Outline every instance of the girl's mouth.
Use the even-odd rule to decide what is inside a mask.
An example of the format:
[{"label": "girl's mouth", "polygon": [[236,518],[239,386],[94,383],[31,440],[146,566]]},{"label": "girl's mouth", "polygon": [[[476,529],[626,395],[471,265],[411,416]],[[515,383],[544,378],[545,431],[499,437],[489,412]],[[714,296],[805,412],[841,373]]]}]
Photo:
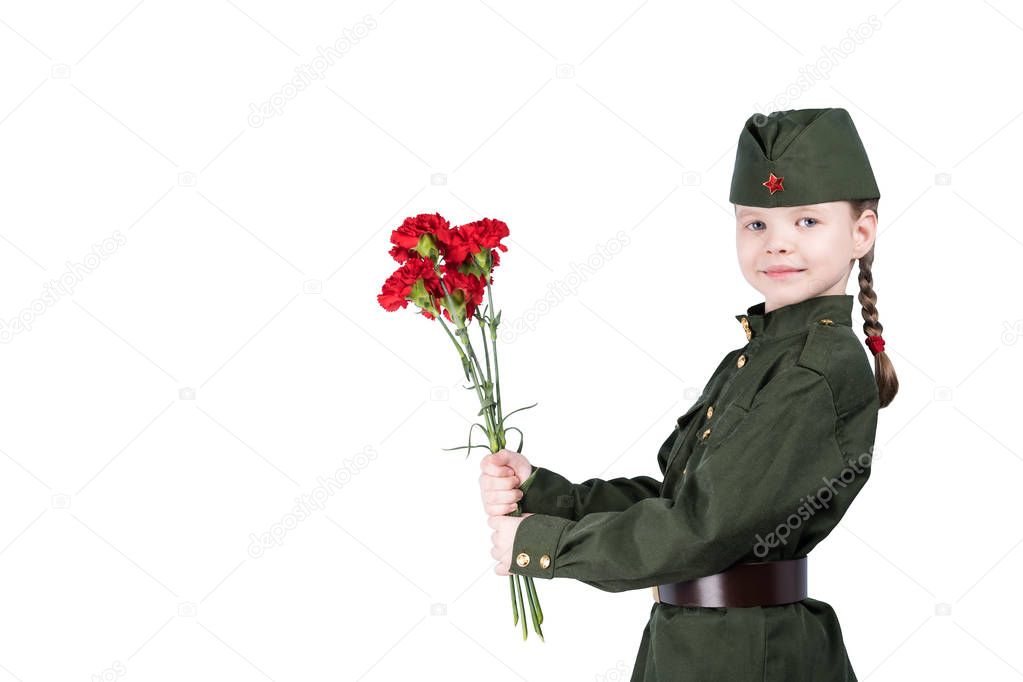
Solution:
[{"label": "girl's mouth", "polygon": [[764,274],[773,279],[784,279],[792,277],[806,270],[804,269],[788,269],[784,270],[762,271]]}]

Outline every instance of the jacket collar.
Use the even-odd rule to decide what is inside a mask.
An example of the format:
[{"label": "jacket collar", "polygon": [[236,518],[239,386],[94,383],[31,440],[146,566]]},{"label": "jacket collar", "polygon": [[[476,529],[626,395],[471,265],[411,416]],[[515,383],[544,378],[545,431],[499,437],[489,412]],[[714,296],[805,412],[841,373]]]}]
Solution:
[{"label": "jacket collar", "polygon": [[746,313],[734,316],[740,322],[747,334],[747,339],[757,336],[768,338],[782,336],[799,331],[820,320],[829,320],[834,324],[851,326],[851,311],[853,303],[853,296],[848,294],[816,296],[777,308],[765,314],[766,301],[762,301],[749,307]]}]

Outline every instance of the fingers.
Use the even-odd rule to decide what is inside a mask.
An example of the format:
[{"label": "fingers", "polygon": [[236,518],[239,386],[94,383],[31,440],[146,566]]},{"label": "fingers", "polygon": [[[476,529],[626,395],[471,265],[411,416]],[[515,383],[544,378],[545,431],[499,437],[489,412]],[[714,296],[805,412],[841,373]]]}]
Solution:
[{"label": "fingers", "polygon": [[515,473],[513,468],[504,463],[500,463],[484,458],[481,462],[481,470],[484,474],[496,477],[502,477],[514,475]]},{"label": "fingers", "polygon": [[505,490],[488,490],[484,492],[483,497],[484,502],[488,504],[506,504],[516,502],[522,498],[524,494],[521,490],[516,488]]},{"label": "fingers", "polygon": [[493,559],[498,560],[493,569],[499,575],[510,575],[510,554],[511,548],[507,547],[502,547],[502,528],[512,520],[502,516],[490,516],[487,522],[489,527],[495,530],[491,535],[492,546],[490,553]]},{"label": "fingers", "polygon": [[518,506],[514,503],[496,503],[484,505],[484,513],[490,518],[504,518],[509,514],[515,511]]},{"label": "fingers", "polygon": [[484,511],[487,516],[491,518],[501,518],[515,511],[518,505],[515,503],[500,503],[496,504],[484,504]]},{"label": "fingers", "polygon": [[522,491],[518,489],[519,481],[518,476],[506,477],[494,477],[483,474],[480,478],[480,494],[485,512],[489,515],[504,515],[517,509],[513,503],[522,497]]},{"label": "fingers", "polygon": [[489,516],[502,516],[517,510],[516,502],[522,497],[523,493],[518,488],[520,480],[511,468],[506,466],[493,467],[501,475],[490,475],[484,471],[479,477],[481,498],[485,514]]},{"label": "fingers", "polygon": [[481,478],[481,487],[484,491],[497,490],[504,490],[517,489],[520,484],[518,477],[514,475],[505,477],[497,477],[484,474]]},{"label": "fingers", "polygon": [[486,471],[488,467],[493,468],[498,468],[507,464],[509,460],[508,451],[503,449],[487,455],[481,459],[480,464],[482,470]]},{"label": "fingers", "polygon": [[518,506],[517,504],[522,498],[524,494],[518,489],[512,490],[503,490],[487,491],[483,496],[484,506],[484,510],[487,515],[491,517],[503,516],[516,510]]}]

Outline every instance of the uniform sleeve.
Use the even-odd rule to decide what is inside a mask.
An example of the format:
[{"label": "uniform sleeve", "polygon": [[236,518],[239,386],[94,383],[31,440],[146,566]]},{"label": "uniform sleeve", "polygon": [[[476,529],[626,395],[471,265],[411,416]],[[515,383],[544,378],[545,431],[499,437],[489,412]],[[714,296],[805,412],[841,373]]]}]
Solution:
[{"label": "uniform sleeve", "polygon": [[519,503],[521,511],[555,516],[570,520],[577,520],[590,513],[613,511],[622,511],[638,501],[660,495],[662,481],[649,476],[625,477],[603,480],[595,477],[576,485],[554,471],[534,465],[531,475],[519,486],[525,493]]},{"label": "uniform sleeve", "polygon": [[651,497],[639,501],[623,510],[594,513],[576,521],[538,513],[520,522],[513,543],[511,573],[544,578],[563,577],[579,580],[605,591],[618,592],[718,573],[742,559],[764,536],[788,524],[787,542],[795,544],[802,529],[790,519],[799,520],[799,507],[823,485],[822,481],[839,475],[846,464],[836,433],[838,420],[831,388],[823,374],[798,365],[782,370],[758,391],[748,411],[733,402],[707,424],[711,431],[696,447],[701,455],[676,488],[674,497]]}]

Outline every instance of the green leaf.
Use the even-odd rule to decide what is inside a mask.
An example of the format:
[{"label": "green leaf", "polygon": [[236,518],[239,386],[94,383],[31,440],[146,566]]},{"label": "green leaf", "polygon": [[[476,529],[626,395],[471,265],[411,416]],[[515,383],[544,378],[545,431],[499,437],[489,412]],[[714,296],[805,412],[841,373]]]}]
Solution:
[{"label": "green leaf", "polygon": [[532,405],[526,406],[512,411],[505,415],[504,416],[505,420],[506,419],[516,412],[531,408],[536,406],[539,403],[533,403]]},{"label": "green leaf", "polygon": [[475,445],[460,445],[456,448],[441,448],[441,450],[460,450],[468,448],[490,448],[490,445],[483,445],[479,443]]},{"label": "green leaf", "polygon": [[449,448],[440,448],[446,451],[466,449],[467,448],[474,448],[476,447],[489,448],[489,445],[479,444],[468,446],[460,446]]},{"label": "green leaf", "polygon": [[514,427],[509,427],[505,429],[505,435],[510,431],[514,430],[519,432],[520,436],[520,442],[516,451],[521,455],[524,438],[524,435],[522,431],[516,427],[512,426]]},{"label": "green leaf", "polygon": [[466,460],[471,453],[471,449],[475,447],[482,447],[489,450],[489,445],[478,444],[473,446],[472,441],[472,431],[474,427],[479,427],[486,435],[487,433],[486,428],[477,422],[471,425],[469,430],[468,445],[466,446],[459,446],[455,448],[441,448],[446,451],[451,450],[461,450],[463,447],[467,449]]}]

